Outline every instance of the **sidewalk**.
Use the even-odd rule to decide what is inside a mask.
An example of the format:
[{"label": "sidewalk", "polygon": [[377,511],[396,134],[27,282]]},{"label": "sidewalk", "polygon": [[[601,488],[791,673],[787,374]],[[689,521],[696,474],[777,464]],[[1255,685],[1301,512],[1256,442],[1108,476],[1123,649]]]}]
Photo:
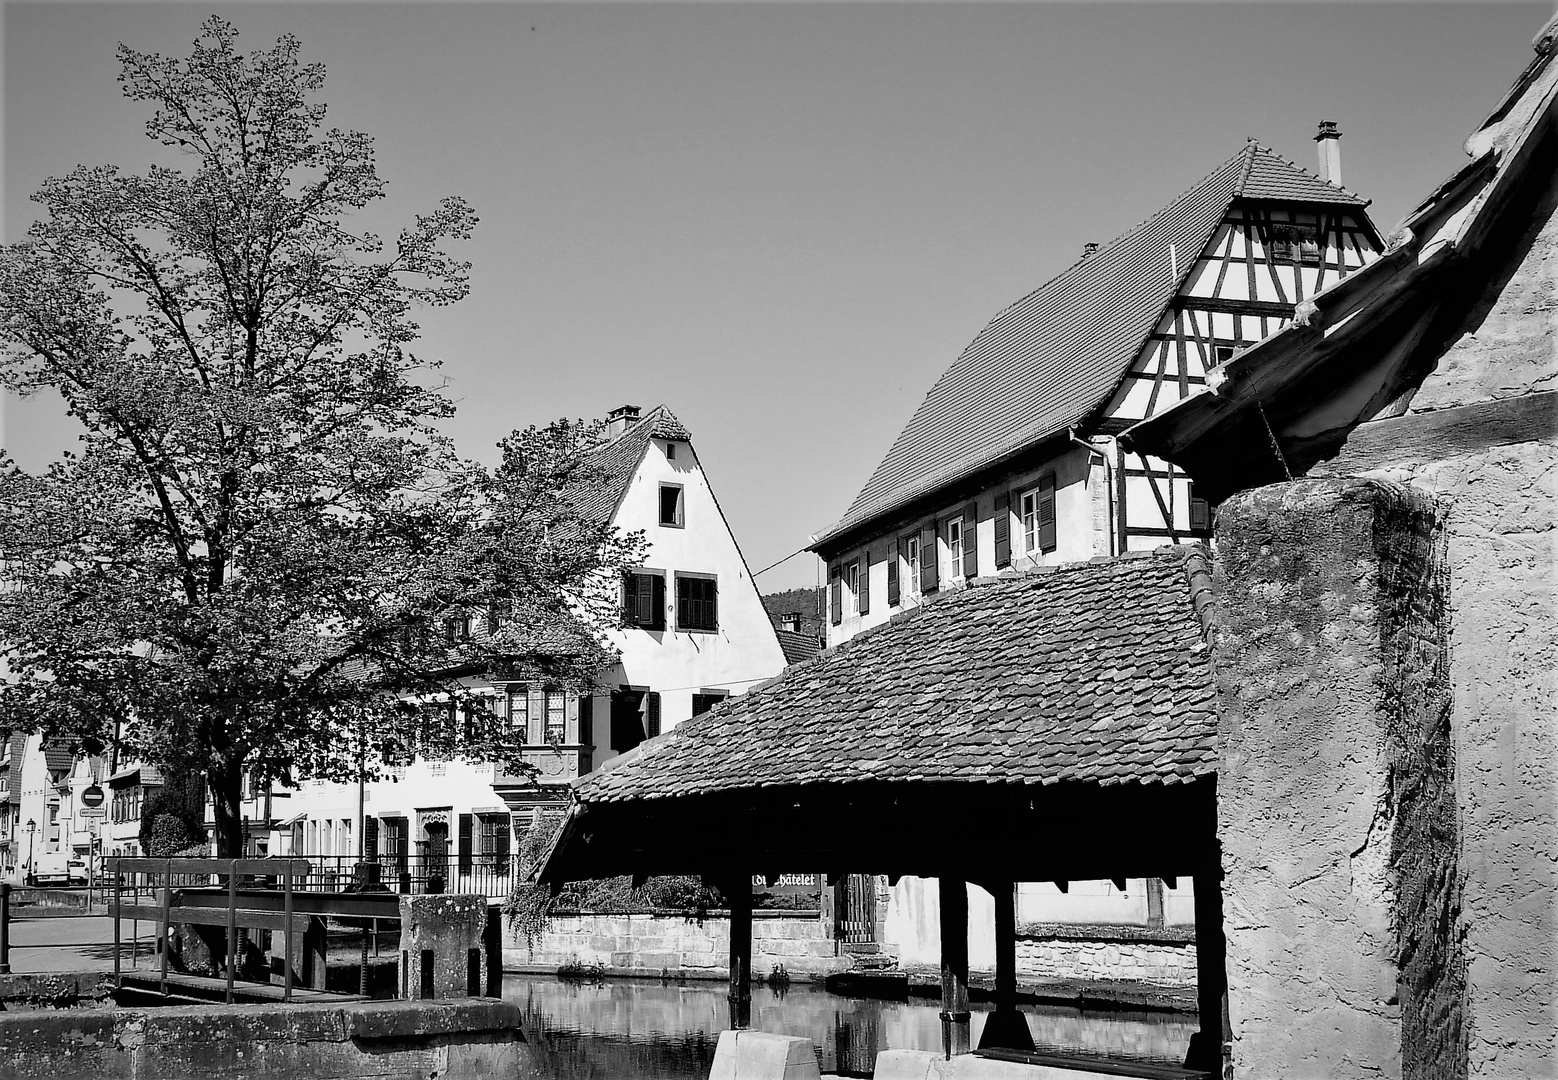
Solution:
[{"label": "sidewalk", "polygon": [[[105,915],[51,915],[45,916],[13,915],[10,927],[10,964],[13,973],[113,971],[113,918]],[[155,934],[155,925],[142,922],[140,926],[139,958],[141,966],[148,966]],[[131,966],[131,921],[125,920],[122,926],[121,964],[127,969]]]}]

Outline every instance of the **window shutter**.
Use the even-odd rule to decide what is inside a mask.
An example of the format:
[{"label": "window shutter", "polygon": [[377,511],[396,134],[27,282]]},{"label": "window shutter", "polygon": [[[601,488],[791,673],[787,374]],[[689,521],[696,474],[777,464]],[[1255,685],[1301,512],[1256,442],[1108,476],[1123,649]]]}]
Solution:
[{"label": "window shutter", "polygon": [[468,876],[472,868],[472,860],[473,816],[468,813],[462,813],[458,817],[457,873]]},{"label": "window shutter", "polygon": [[1056,530],[1055,481],[1055,473],[1047,473],[1040,478],[1039,485],[1038,528],[1040,549],[1047,552],[1055,549],[1057,545]]},{"label": "window shutter", "polygon": [[1210,530],[1211,526],[1211,515],[1209,502],[1197,495],[1194,483],[1189,486],[1189,527],[1191,531],[1202,532]]},{"label": "window shutter", "polygon": [[594,697],[590,695],[580,696],[578,703],[578,742],[585,746],[592,746],[594,742],[593,731],[593,713]]},{"label": "window shutter", "polygon": [[492,848],[488,853],[499,874],[505,873],[511,856],[511,831],[509,814],[504,814],[494,817],[491,834]]},{"label": "window shutter", "polygon": [[625,572],[623,578],[623,620],[625,625],[630,626],[639,625],[639,600],[638,596],[639,576],[632,572]]},{"label": "window shutter", "polygon": [[842,581],[840,569],[836,567],[830,573],[829,597],[830,617],[832,625],[839,625],[842,620]]},{"label": "window shutter", "polygon": [[860,567],[858,601],[858,610],[861,615],[867,614],[869,610],[869,588],[870,554],[868,549],[860,558]]},{"label": "window shutter", "polygon": [[963,518],[963,575],[968,578],[973,578],[978,576],[977,505],[971,501],[965,508]]},{"label": "window shutter", "polygon": [[371,816],[365,816],[364,821],[363,847],[365,859],[371,860],[378,852],[379,820]]},{"label": "window shutter", "polygon": [[938,568],[939,562],[937,529],[934,521],[924,527],[921,538],[920,567],[920,588],[923,593],[934,592],[938,587]]},{"label": "window shutter", "polygon": [[995,555],[995,565],[997,569],[1009,566],[1011,562],[1010,523],[1010,494],[1002,493],[995,497],[993,524]]},{"label": "window shutter", "polygon": [[650,578],[651,585],[650,592],[652,610],[647,625],[651,630],[664,630],[666,626],[665,617],[666,604],[665,599],[665,580],[663,576],[657,574]]},{"label": "window shutter", "polygon": [[661,695],[657,692],[651,692],[646,693],[645,710],[645,722],[646,738],[652,738],[658,736],[661,732]]},{"label": "window shutter", "polygon": [[707,612],[708,618],[707,629],[714,631],[718,629],[718,587],[717,580],[709,580],[707,586],[708,608]]},{"label": "window shutter", "polygon": [[900,601],[899,569],[900,561],[900,546],[896,541],[889,553],[887,564],[887,602],[890,607],[898,605]]}]

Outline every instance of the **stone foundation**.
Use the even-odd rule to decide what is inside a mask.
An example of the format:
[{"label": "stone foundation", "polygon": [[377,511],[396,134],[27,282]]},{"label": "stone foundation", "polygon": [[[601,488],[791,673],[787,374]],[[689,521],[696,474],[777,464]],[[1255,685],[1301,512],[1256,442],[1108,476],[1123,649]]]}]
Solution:
[{"label": "stone foundation", "polygon": [[1036,936],[1019,932],[1017,944],[1017,970],[1019,977],[1036,980],[1131,981],[1178,987],[1194,987],[1196,983],[1196,950],[1193,940],[1101,940],[1072,937]]},{"label": "stone foundation", "polygon": [[[637,914],[553,916],[547,930],[527,941],[525,936],[504,928],[503,964],[506,970],[552,973],[564,968],[598,969],[602,974],[650,977],[728,979],[729,931],[727,917],[710,915],[701,921],[682,915]],[[824,922],[815,916],[770,916],[754,912],[752,974],[762,980],[780,966],[793,978],[815,978],[850,967],[849,958],[840,956]]]}]

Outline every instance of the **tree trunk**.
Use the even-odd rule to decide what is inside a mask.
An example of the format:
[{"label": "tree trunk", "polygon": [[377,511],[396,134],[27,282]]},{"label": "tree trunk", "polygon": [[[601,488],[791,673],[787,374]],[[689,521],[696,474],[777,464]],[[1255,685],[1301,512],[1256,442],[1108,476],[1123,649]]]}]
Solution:
[{"label": "tree trunk", "polygon": [[242,858],[244,842],[241,797],[242,768],[237,762],[224,761],[211,764],[206,774],[212,798],[216,852],[218,858]]}]

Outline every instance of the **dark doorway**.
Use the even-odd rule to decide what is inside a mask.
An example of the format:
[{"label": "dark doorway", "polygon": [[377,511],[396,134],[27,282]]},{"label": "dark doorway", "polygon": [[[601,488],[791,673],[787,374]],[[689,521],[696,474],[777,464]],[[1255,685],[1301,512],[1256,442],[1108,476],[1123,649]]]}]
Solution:
[{"label": "dark doorway", "polygon": [[449,830],[447,822],[429,822],[424,828],[426,838],[425,847],[426,857],[427,893],[443,893],[447,887],[448,854],[449,846]]},{"label": "dark doorway", "polygon": [[644,692],[630,689],[615,689],[611,695],[611,749],[613,753],[624,753],[638,746],[647,737],[643,725],[642,709]]}]

